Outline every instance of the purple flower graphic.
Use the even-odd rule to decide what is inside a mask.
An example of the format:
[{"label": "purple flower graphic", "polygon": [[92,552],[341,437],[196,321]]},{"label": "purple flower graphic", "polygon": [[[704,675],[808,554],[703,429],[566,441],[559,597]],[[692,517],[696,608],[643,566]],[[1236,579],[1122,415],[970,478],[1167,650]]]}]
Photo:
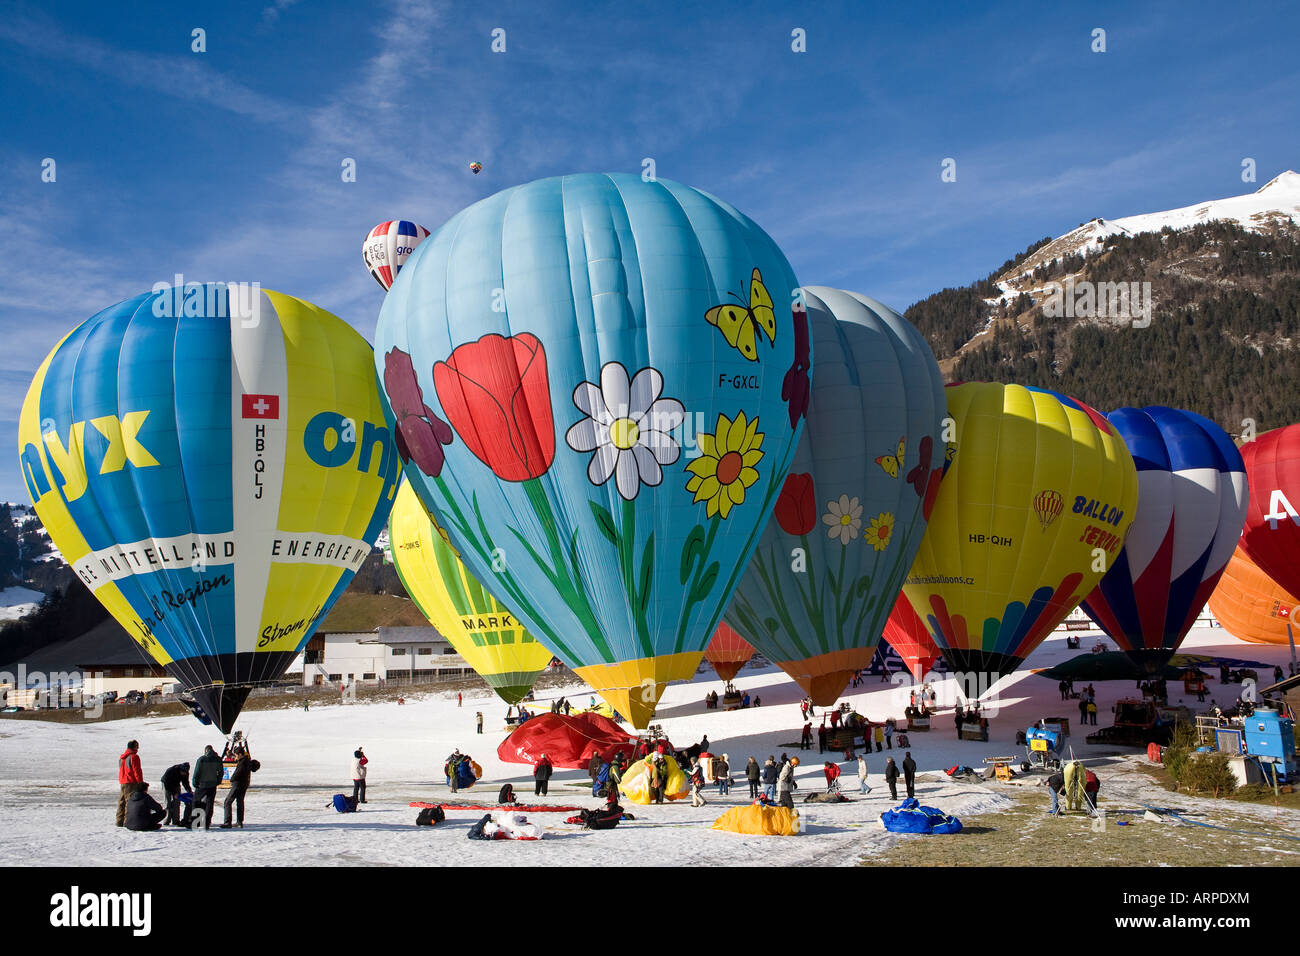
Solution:
[{"label": "purple flower graphic", "polygon": [[453,439],[452,428],[424,404],[422,393],[409,354],[395,348],[385,354],[384,387],[397,422],[396,447],[403,462],[414,461],[418,468],[429,477],[438,477],[446,459],[441,446],[450,444]]}]

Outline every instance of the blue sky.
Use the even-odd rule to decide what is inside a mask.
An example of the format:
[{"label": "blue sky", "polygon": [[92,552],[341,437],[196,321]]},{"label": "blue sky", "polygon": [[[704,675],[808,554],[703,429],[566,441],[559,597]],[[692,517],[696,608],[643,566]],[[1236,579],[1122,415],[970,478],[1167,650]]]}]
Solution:
[{"label": "blue sky", "polygon": [[[1293,52],[1300,12],[1286,5],[1112,4],[816,4],[803,11],[786,4],[373,3],[280,0],[260,3],[20,3],[0,21],[0,414],[0,446],[15,450],[18,409],[36,366],[63,334],[98,310],[181,273],[189,280],[255,281],[318,303],[371,337],[383,294],[361,265],[360,242],[372,224],[400,216],[435,228],[459,209],[504,187],[558,173],[639,169],[653,157],[658,174],[714,192],[752,216],[781,244],[802,282],[855,289],[902,309],[935,290],[980,278],[1038,237],[1056,236],[1095,216],[1120,217],[1249,192],[1300,161],[1296,108],[1300,69]],[[16,463],[0,468],[0,498],[26,501]],[[1242,158],[1257,160],[1258,183],[1241,182]],[[207,53],[190,52],[194,28],[206,30]],[[357,182],[340,180],[343,159],[356,159]],[[1106,53],[1092,53],[1092,30],[1106,29]],[[791,51],[793,29],[806,30],[807,53]],[[56,160],[57,182],[41,182],[41,162]],[[941,182],[941,162],[956,159],[956,182]],[[506,53],[489,49],[495,28],[506,30]]]}]

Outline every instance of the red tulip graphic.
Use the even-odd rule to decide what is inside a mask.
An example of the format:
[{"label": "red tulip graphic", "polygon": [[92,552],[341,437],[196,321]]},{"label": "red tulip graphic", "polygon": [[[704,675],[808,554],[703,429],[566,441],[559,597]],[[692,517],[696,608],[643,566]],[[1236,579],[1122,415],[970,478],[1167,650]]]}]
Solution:
[{"label": "red tulip graphic", "polygon": [[545,354],[542,344],[533,334],[521,333],[508,338],[494,333],[457,347],[446,361],[433,365],[434,386],[448,420],[467,447],[502,480],[521,482],[539,477],[548,470],[554,458],[555,446],[553,415],[551,407]]},{"label": "red tulip graphic", "polygon": [[791,473],[786,478],[774,509],[776,519],[780,527],[788,534],[799,536],[811,532],[816,525],[817,513],[812,476],[808,473]]}]

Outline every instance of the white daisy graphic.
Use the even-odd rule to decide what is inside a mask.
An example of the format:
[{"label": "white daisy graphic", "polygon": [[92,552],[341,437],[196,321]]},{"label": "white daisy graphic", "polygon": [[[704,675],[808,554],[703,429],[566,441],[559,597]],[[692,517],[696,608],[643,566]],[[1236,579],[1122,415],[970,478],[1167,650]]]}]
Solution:
[{"label": "white daisy graphic", "polygon": [[600,386],[584,381],[573,392],[574,405],[587,416],[571,427],[565,435],[567,444],[577,452],[594,452],[588,467],[588,479],[598,487],[614,476],[619,494],[626,500],[635,499],[641,485],[658,486],[663,480],[662,466],[674,463],[680,455],[680,446],[669,433],[683,422],[685,411],[680,400],[660,397],[665,382],[662,373],[651,367],[643,368],[629,381],[628,371],[619,363],[611,362],[602,366]]},{"label": "white daisy graphic", "polygon": [[838,501],[829,501],[827,513],[822,516],[823,523],[828,527],[828,537],[832,538],[839,537],[841,544],[847,546],[858,534],[862,525],[861,519],[863,508],[857,497],[850,498],[842,494]]}]

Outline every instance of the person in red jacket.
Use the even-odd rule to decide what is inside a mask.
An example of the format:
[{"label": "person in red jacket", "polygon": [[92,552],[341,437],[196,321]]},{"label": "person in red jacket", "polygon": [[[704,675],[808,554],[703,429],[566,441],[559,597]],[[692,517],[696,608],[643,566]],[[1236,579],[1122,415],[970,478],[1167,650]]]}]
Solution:
[{"label": "person in red jacket", "polygon": [[118,780],[120,787],[120,793],[116,816],[116,826],[124,827],[128,801],[133,793],[142,789],[144,780],[140,758],[138,753],[139,745],[137,740],[131,740],[126,744],[126,749],[119,759],[119,769]]}]

